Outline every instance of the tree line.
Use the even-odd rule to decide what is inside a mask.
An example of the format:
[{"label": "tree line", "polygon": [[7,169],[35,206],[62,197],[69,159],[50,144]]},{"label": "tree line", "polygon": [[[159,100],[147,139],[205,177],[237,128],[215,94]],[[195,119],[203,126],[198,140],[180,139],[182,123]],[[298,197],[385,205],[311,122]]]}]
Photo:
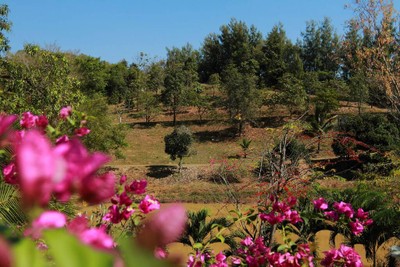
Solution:
[{"label": "tree line", "polygon": [[207,35],[198,51],[189,44],[180,47],[168,48],[166,59],[156,60],[148,57],[145,53],[141,53],[139,59],[130,64],[125,60],[113,64],[89,55],[69,53],[56,48],[46,49],[29,44],[16,53],[10,53],[6,34],[11,28],[11,23],[7,18],[9,10],[5,4],[0,7],[0,82],[1,96],[0,103],[4,112],[19,113],[28,109],[34,112],[43,112],[52,119],[63,105],[70,104],[84,108],[86,102],[101,98],[109,104],[118,104],[139,113],[148,123],[164,108],[171,110],[173,125],[177,120],[177,115],[184,106],[195,106],[200,118],[211,109],[220,108],[225,109],[231,121],[236,124],[240,133],[244,124],[257,116],[261,105],[285,104],[291,114],[306,112],[311,103],[313,107],[312,122],[321,128],[330,118],[330,114],[339,107],[339,100],[357,101],[360,114],[364,103],[391,108],[398,114],[399,104],[399,30],[397,17],[392,1],[363,0],[355,2],[353,19],[347,22],[344,36],[338,35],[329,18],[307,22],[300,38],[295,43],[287,37],[283,24],[277,24],[265,36],[254,25],[248,26],[245,22],[232,19],[228,24],[220,26],[220,31]]}]

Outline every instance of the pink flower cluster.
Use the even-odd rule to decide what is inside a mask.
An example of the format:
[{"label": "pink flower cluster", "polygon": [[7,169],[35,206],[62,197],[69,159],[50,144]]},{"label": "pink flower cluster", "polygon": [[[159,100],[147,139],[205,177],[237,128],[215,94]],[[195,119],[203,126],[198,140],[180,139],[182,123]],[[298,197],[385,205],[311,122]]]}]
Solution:
[{"label": "pink flower cluster", "polygon": [[[305,265],[312,267],[314,266],[313,261],[313,257],[311,254],[308,244],[299,244],[293,253],[288,251],[284,252],[274,252],[269,248],[265,246],[262,236],[253,241],[253,239],[247,236],[241,243],[242,247],[238,250],[238,254],[249,267],[253,267],[264,266],[267,264],[267,266],[285,267],[300,267]],[[232,262],[234,266],[242,264],[239,259],[233,258]]]},{"label": "pink flower cluster", "polygon": [[[122,193],[118,193],[119,189],[111,199],[112,205],[108,209],[108,213],[104,214],[103,220],[114,224],[117,224],[124,220],[128,220],[135,211],[132,205],[134,201],[134,195],[138,195],[146,193],[147,180],[133,180],[130,184],[126,184],[127,179],[124,174],[120,179],[120,186],[123,190]],[[152,196],[146,195],[144,199],[140,203],[138,207],[142,213],[146,214],[152,211],[160,208],[160,203]]]},{"label": "pink flower cluster", "polygon": [[3,170],[6,181],[19,185],[26,204],[39,204],[43,206],[47,205],[52,195],[62,201],[67,201],[73,193],[77,192],[82,199],[92,204],[99,203],[111,197],[114,193],[115,176],[111,173],[107,173],[100,175],[96,174],[99,169],[104,164],[109,161],[109,157],[101,153],[90,154],[79,140],[75,139],[53,146],[45,135],[35,130],[29,130],[19,142],[14,142],[13,146],[15,153],[15,160]]},{"label": "pink flower cluster", "polygon": [[205,252],[206,253],[202,253],[198,251],[196,254],[197,255],[190,255],[186,266],[189,267],[201,267],[209,261],[212,257],[209,253]]},{"label": "pink flower cluster", "polygon": [[369,218],[369,213],[360,208],[355,212],[351,204],[343,202],[334,202],[332,210],[328,210],[329,208],[327,201],[323,197],[313,201],[314,206],[316,210],[323,211],[324,216],[328,219],[334,221],[339,221],[340,218],[343,218],[343,220],[349,221],[348,224],[351,230],[354,235],[359,235],[363,232],[365,227],[372,224],[373,220]]},{"label": "pink flower cluster", "polygon": [[44,115],[38,115],[40,116],[35,115],[30,112],[24,112],[22,115],[20,122],[21,127],[24,129],[30,129],[35,127],[43,129],[45,129],[49,123],[47,117]]},{"label": "pink flower cluster", "polygon": [[83,243],[91,246],[98,249],[107,250],[113,249],[115,246],[113,239],[106,233],[104,225],[97,228],[90,228],[88,222],[87,218],[83,216],[79,216],[67,223],[67,218],[63,213],[56,211],[45,211],[36,219],[32,223],[31,227],[25,230],[25,235],[30,236],[35,239],[41,238],[42,231],[47,229],[51,229],[67,227],[68,231],[78,237],[79,240]]},{"label": "pink flower cluster", "polygon": [[330,267],[338,266],[349,267],[361,267],[363,266],[360,255],[352,248],[344,245],[342,244],[339,249],[332,249],[328,251],[324,252],[325,256],[325,258],[321,261],[321,265],[323,266]]},{"label": "pink flower cluster", "polygon": [[302,220],[297,210],[292,209],[296,203],[298,199],[291,197],[285,202],[277,200],[275,200],[272,206],[272,210],[268,213],[262,213],[259,215],[262,221],[267,221],[272,225],[280,223],[287,221],[293,224],[295,224],[302,221]]}]

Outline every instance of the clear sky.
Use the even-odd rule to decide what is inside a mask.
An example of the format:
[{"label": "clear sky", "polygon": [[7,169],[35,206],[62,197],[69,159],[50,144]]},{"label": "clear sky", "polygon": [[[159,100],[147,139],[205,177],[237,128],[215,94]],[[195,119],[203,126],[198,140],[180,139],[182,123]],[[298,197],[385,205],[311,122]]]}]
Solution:
[{"label": "clear sky", "polygon": [[[326,16],[331,18],[336,30],[339,34],[343,32],[345,23],[353,14],[351,10],[343,7],[352,0],[140,0],[0,0],[9,6],[10,12],[9,19],[13,22],[12,32],[8,35],[13,52],[21,49],[25,43],[33,43],[43,46],[55,44],[63,50],[71,50],[101,58],[110,62],[117,62],[122,59],[132,62],[136,60],[140,52],[146,52],[150,57],[164,58],[166,54],[166,47],[180,47],[187,43],[192,44],[196,49],[200,47],[207,34],[214,32],[218,32],[221,25],[229,23],[231,18],[244,21],[249,25],[253,24],[266,36],[275,23],[282,22],[289,38],[295,41],[305,29],[306,21],[313,19],[319,22]],[[395,0],[395,6],[398,10],[400,0]]]}]

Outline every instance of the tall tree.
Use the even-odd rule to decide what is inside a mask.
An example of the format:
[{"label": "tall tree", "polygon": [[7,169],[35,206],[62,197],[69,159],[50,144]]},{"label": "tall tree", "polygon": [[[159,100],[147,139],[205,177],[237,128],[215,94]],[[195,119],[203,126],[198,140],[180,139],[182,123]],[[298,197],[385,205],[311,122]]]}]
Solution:
[{"label": "tall tree", "polygon": [[5,75],[0,81],[4,91],[0,100],[0,105],[4,111],[11,113],[20,113],[27,110],[38,114],[45,113],[51,120],[57,117],[60,109],[64,106],[71,105],[77,106],[85,99],[82,93],[78,90],[78,80],[70,75],[70,64],[65,55],[60,52],[53,52],[46,50],[34,45],[26,45],[24,50],[8,56],[4,62],[4,69]]},{"label": "tall tree", "polygon": [[120,103],[126,99],[127,92],[128,88],[127,84],[128,68],[128,63],[124,60],[123,60],[115,64],[110,65],[108,70],[109,78],[107,82],[106,90],[109,102],[115,104]]},{"label": "tall tree", "polygon": [[164,104],[171,108],[173,115],[173,125],[176,126],[176,117],[179,110],[182,106],[189,104],[189,91],[194,89],[195,86],[198,81],[198,75],[197,71],[198,67],[198,52],[193,49],[191,45],[188,44],[180,49],[178,48],[167,49],[167,58],[165,72],[164,90],[162,96]]},{"label": "tall tree", "polygon": [[201,58],[200,71],[203,81],[208,81],[210,76],[214,73],[222,74],[223,70],[227,68],[228,65],[232,64],[243,73],[257,73],[259,66],[256,56],[262,43],[262,35],[253,24],[250,28],[243,22],[232,19],[228,25],[224,25],[220,27],[220,34],[212,34],[207,36],[201,49]]},{"label": "tall tree", "polygon": [[302,57],[305,71],[321,71],[330,72],[333,74],[337,72],[339,67],[338,62],[337,51],[339,47],[339,39],[333,28],[329,18],[325,18],[322,23],[318,24],[314,21],[307,22],[306,31],[302,33],[303,39],[300,44],[302,49]]},{"label": "tall tree", "polygon": [[11,23],[8,19],[8,16],[9,10],[8,6],[4,4],[0,4],[0,55],[5,52],[9,50],[9,41],[7,37],[5,36],[5,32],[9,32],[11,28]]},{"label": "tall tree", "polygon": [[242,133],[244,124],[255,116],[260,105],[260,100],[259,93],[256,87],[256,77],[254,74],[244,73],[240,72],[238,68],[231,64],[224,71],[222,76],[223,78],[223,87],[226,95],[225,108],[229,111],[230,119],[237,123],[239,134]]},{"label": "tall tree", "polygon": [[398,118],[400,113],[400,52],[398,19],[398,15],[391,0],[360,0],[355,2],[355,22],[363,39],[363,43],[362,47],[358,49],[356,54],[360,61],[360,65],[367,66],[366,71],[366,75],[372,80],[371,83],[376,83],[379,87],[382,95],[385,95],[392,105]]}]

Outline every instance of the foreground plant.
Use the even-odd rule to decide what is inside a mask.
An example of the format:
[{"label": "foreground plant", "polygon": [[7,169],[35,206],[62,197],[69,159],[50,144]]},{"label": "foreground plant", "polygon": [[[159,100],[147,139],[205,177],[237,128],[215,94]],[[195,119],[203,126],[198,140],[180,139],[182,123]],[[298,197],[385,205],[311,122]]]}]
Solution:
[{"label": "foreground plant", "polygon": [[[142,199],[135,209],[132,208],[135,196],[144,194],[147,183],[144,179],[128,183],[124,175],[118,182],[114,173],[99,171],[109,160],[109,156],[98,152],[90,153],[79,139],[91,132],[84,126],[86,121],[81,118],[79,125],[71,116],[73,112],[71,107],[65,107],[60,112],[60,123],[55,127],[50,126],[45,115],[38,116],[28,112],[23,113],[20,122],[20,130],[14,130],[12,126],[17,120],[17,116],[0,115],[0,145],[11,152],[8,156],[9,162],[3,169],[4,180],[19,190],[24,208],[30,221],[24,231],[24,237],[19,237],[19,241],[11,246],[7,241],[0,239],[0,262],[3,267],[47,266],[51,265],[64,266],[169,266],[170,263],[158,260],[153,256],[156,251],[159,258],[168,243],[177,239],[182,232],[186,221],[186,211],[180,206],[171,206],[155,215],[143,226],[137,229],[138,235],[134,241],[131,235],[115,242],[111,230],[123,221],[140,218],[134,222],[137,227],[146,214],[160,208],[160,204],[153,196],[147,195]],[[108,212],[102,215],[102,221],[94,227],[90,225],[90,220],[83,214],[70,219],[62,212],[48,209],[50,200],[64,202],[70,200],[73,195],[90,204],[97,204],[111,202]],[[174,223],[169,225],[165,223],[171,214],[175,217]],[[68,131],[68,135],[63,134],[63,130]],[[137,211],[141,214],[134,216]],[[5,149],[3,154],[7,154]]]}]

